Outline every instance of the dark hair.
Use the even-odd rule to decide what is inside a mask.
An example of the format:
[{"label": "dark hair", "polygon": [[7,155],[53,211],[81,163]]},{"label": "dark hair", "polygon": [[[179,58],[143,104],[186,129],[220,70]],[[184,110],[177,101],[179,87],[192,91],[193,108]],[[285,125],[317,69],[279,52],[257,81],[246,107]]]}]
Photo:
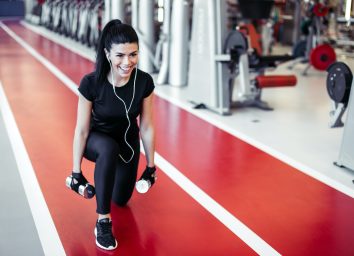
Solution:
[{"label": "dark hair", "polygon": [[104,81],[110,69],[110,65],[106,57],[104,49],[110,51],[113,44],[136,43],[139,45],[139,40],[136,32],[133,27],[127,24],[123,24],[119,19],[114,19],[107,23],[102,31],[97,48],[95,70],[96,80],[99,84]]}]

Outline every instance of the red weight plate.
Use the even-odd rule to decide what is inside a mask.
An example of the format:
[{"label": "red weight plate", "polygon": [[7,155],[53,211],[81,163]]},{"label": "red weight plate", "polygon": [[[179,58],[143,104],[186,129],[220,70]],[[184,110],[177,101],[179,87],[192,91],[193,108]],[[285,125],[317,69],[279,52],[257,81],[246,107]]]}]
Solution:
[{"label": "red weight plate", "polygon": [[318,17],[322,17],[327,15],[329,10],[328,7],[327,7],[322,4],[319,3],[317,4],[313,7],[313,13]]},{"label": "red weight plate", "polygon": [[329,65],[335,62],[336,60],[336,54],[332,46],[331,46],[327,44],[321,44],[323,45],[319,45],[311,50],[310,57],[310,61],[313,67],[314,67],[319,70],[323,71],[327,69]]}]

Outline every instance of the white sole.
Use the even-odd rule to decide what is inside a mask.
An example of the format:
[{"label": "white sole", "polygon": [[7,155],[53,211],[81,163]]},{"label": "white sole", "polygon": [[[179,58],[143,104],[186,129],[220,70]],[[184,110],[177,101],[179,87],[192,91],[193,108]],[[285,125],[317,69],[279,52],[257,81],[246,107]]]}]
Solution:
[{"label": "white sole", "polygon": [[111,246],[107,248],[105,247],[104,247],[98,243],[97,238],[97,229],[95,226],[94,232],[96,240],[96,245],[100,248],[104,250],[113,250],[117,248],[118,244],[117,240],[115,238],[115,245],[116,243],[115,247],[111,247]]}]

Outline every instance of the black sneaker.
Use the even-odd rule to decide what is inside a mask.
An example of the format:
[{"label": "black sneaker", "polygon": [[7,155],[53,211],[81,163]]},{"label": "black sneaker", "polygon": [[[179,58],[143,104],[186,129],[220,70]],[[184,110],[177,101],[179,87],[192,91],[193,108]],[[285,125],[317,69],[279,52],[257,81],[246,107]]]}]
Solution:
[{"label": "black sneaker", "polygon": [[118,244],[115,238],[112,233],[112,223],[110,219],[109,218],[105,218],[96,222],[96,226],[94,231],[96,238],[96,245],[100,248],[106,250],[112,250],[116,248],[117,248]]}]

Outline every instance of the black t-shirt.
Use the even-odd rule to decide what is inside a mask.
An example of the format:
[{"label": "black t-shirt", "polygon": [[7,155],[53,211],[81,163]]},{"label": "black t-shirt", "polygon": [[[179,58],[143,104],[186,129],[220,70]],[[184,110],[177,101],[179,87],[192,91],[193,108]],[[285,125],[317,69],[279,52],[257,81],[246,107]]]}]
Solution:
[{"label": "black t-shirt", "polygon": [[[126,146],[124,142],[124,134],[128,126],[128,122],[124,105],[114,94],[112,85],[107,79],[101,84],[97,84],[94,73],[90,73],[81,80],[78,90],[86,99],[92,102],[92,109],[90,129],[93,131],[99,131],[109,135],[115,139],[124,149]],[[141,113],[143,100],[153,92],[155,86],[152,78],[148,73],[138,70],[136,78],[134,98],[130,109],[128,113],[131,124],[127,134],[127,139],[129,143],[139,139],[139,129],[137,123],[137,118]],[[114,87],[116,93],[125,103],[127,108],[129,108],[133,95],[134,80],[136,69],[132,72],[128,83],[121,87]]]}]

